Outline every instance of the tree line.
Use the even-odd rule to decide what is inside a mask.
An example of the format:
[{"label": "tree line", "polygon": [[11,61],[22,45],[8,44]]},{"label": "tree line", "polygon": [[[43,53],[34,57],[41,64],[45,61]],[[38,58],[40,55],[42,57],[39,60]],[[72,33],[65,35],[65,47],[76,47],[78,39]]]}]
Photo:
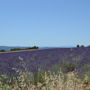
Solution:
[{"label": "tree line", "polygon": [[[32,46],[34,47],[22,48],[24,49],[20,48],[13,48],[8,51],[14,51],[25,50],[38,49],[40,48],[36,46]],[[0,52],[5,52],[7,50],[1,49],[0,48]]]}]

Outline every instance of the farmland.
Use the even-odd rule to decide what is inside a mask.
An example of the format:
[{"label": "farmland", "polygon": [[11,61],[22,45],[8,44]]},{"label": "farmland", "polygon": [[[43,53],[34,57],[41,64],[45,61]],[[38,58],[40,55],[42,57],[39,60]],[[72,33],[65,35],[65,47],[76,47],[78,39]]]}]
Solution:
[{"label": "farmland", "polygon": [[16,52],[2,53],[0,55],[0,70],[1,68],[0,72],[9,72],[9,70],[12,71],[12,68],[20,68],[21,66],[21,68],[23,67],[18,64],[22,61],[25,62],[26,66],[25,67],[29,70],[34,71],[32,72],[37,71],[37,69],[50,70],[55,66],[61,66],[63,67],[62,63],[67,62],[67,63],[71,63],[72,65],[72,63],[76,64],[76,67],[75,68],[80,72],[81,72],[83,68],[81,68],[85,65],[89,66],[86,68],[89,70],[88,68],[89,68],[90,58],[90,47],[84,47],[82,48],[64,48],[48,49],[43,50],[27,51]]},{"label": "farmland", "polygon": [[[78,74],[78,75],[82,80],[86,74],[90,75],[90,47],[80,47],[78,48],[58,48],[48,49],[27,51],[10,52],[8,53],[9,52],[4,53],[0,53],[0,74],[3,75],[13,76],[17,74],[17,72],[26,71],[24,72],[29,72],[33,73],[33,76],[36,77],[39,71],[42,73],[46,72],[46,74],[49,70],[52,74],[53,71],[56,75],[58,75],[58,71],[60,71],[61,70],[63,74],[66,74],[70,72],[70,73],[74,72]],[[41,81],[39,82],[42,82],[42,77],[40,79]],[[31,89],[34,90],[40,90],[38,89]],[[73,89],[76,90],[80,90],[78,89]],[[36,81],[38,80],[36,79],[35,79]],[[21,88],[20,90],[22,90]],[[28,88],[27,90],[29,90]],[[60,90],[62,90],[61,88]],[[81,90],[83,90],[82,88]],[[44,77],[44,74],[43,75]]]}]

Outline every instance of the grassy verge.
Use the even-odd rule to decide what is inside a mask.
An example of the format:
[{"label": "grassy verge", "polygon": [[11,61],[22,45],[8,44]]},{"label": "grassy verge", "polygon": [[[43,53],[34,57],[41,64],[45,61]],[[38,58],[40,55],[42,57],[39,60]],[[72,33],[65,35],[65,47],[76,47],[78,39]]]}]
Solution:
[{"label": "grassy verge", "polygon": [[58,74],[53,73],[49,72],[43,72],[39,71],[36,75],[33,75],[33,73],[24,71],[25,72],[20,71],[17,76],[13,75],[15,76],[11,77],[7,75],[0,75],[0,90],[90,90],[90,77],[86,75],[84,75],[86,76],[82,79],[81,80],[75,72],[69,72],[65,74],[60,71],[59,70]]}]

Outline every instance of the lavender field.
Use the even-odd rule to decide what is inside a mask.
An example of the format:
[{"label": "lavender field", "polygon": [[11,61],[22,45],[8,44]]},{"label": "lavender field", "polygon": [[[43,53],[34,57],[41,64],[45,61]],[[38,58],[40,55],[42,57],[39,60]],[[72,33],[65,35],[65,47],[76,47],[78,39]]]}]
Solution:
[{"label": "lavender field", "polygon": [[73,71],[75,69],[78,73],[82,74],[80,73],[85,73],[90,72],[90,47],[82,47],[78,48],[63,48],[47,49],[42,50],[26,51],[14,52],[4,53],[0,53],[0,73],[6,73],[4,74],[8,73],[7,74],[15,73],[15,71],[19,69],[20,70],[26,68],[28,68],[26,69],[32,72],[37,72],[39,68],[40,69],[46,71],[50,70],[54,71],[52,70],[58,70],[60,67],[64,72],[68,72],[68,70]]},{"label": "lavender field", "polygon": [[40,50],[24,51],[8,52],[0,53],[0,90],[90,90],[90,47],[81,47],[77,48],[60,48],[46,49]]}]

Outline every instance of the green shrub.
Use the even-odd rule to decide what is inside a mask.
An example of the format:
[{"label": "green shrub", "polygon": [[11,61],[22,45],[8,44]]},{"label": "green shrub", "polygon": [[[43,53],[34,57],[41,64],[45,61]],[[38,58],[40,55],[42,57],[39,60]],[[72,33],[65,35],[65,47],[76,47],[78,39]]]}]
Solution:
[{"label": "green shrub", "polygon": [[14,48],[9,51],[16,51],[21,50],[23,49],[18,48]]},{"label": "green shrub", "polygon": [[5,50],[3,49],[1,49],[0,52],[5,52]]},{"label": "green shrub", "polygon": [[45,72],[40,70],[38,72],[34,74],[34,82],[35,86],[39,81],[39,83],[43,83],[45,79]]},{"label": "green shrub", "polygon": [[38,49],[40,48],[36,46],[32,46],[34,47],[26,48],[27,50],[30,49]]},{"label": "green shrub", "polygon": [[62,71],[65,73],[75,71],[76,67],[76,64],[75,63],[71,63],[69,62],[63,61],[61,67]]}]

